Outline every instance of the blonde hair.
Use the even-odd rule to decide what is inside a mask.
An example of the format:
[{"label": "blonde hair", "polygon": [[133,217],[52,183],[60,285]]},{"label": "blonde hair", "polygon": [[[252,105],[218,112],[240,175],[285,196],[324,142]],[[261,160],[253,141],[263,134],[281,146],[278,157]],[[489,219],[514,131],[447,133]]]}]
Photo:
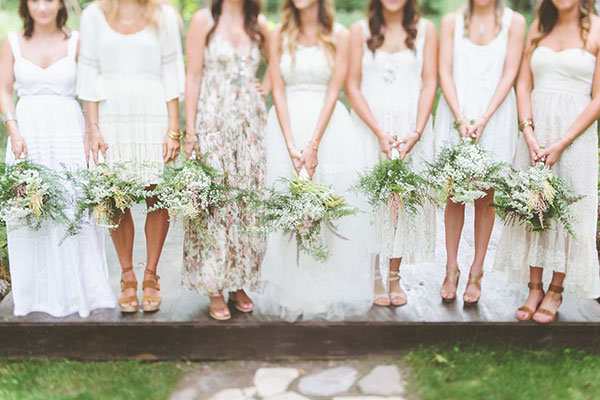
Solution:
[{"label": "blonde hair", "polygon": [[[334,34],[334,25],[335,9],[333,0],[317,0],[319,9],[318,12],[318,23],[317,42],[325,51],[329,64],[333,67],[336,48]],[[281,41],[280,46],[284,46],[284,37],[286,47],[292,58],[293,63],[295,59],[295,53],[298,43],[298,39],[300,34],[301,24],[299,11],[294,5],[292,0],[283,0],[281,10]]]},{"label": "blonde hair", "polygon": [[[469,27],[471,20],[473,10],[473,6],[474,0],[467,0],[466,4],[463,6],[464,24],[464,35],[467,36],[469,35]],[[495,11],[496,23],[495,27],[497,32],[499,32],[502,26],[502,21],[504,9],[505,7],[504,0],[495,0]]]},{"label": "blonde hair", "polygon": [[[143,14],[144,19],[153,27],[157,27],[159,22],[158,20],[159,10],[165,5],[171,5],[168,0],[138,0],[144,9]],[[109,18],[115,18],[118,13],[119,0],[98,0],[99,5],[102,10],[106,13]]]}]

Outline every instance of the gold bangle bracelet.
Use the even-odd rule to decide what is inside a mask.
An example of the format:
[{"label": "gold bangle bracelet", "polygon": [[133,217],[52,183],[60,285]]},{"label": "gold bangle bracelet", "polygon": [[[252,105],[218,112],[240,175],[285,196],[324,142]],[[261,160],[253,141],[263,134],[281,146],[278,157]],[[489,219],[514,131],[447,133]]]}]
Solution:
[{"label": "gold bangle bracelet", "polygon": [[312,149],[316,151],[318,151],[319,148],[317,144],[314,140],[308,140],[310,141],[307,143],[312,145]]},{"label": "gold bangle bracelet", "polygon": [[167,134],[171,139],[179,141],[182,135],[182,134],[180,131],[178,132],[170,130],[167,133]]},{"label": "gold bangle bracelet", "polygon": [[531,119],[527,119],[523,121],[519,124],[519,129],[522,133],[526,127],[532,127],[533,130],[535,130],[535,126],[533,120]]}]

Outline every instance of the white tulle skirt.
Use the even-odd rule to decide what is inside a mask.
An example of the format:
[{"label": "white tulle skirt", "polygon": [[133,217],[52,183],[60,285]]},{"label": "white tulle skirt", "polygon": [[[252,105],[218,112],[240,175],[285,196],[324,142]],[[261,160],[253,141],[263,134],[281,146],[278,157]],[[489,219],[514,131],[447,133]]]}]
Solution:
[{"label": "white tulle skirt", "polygon": [[[314,260],[309,256],[302,254],[297,265],[297,249],[295,241],[280,233],[270,234],[267,250],[262,267],[263,290],[257,301],[258,312],[279,317],[288,321],[294,321],[300,317],[304,319],[321,318],[339,320],[368,311],[372,303],[372,271],[367,243],[369,227],[369,215],[363,211],[359,215],[347,217],[340,222],[338,232],[349,240],[343,240],[328,231],[323,232],[330,254],[328,261],[323,263]],[[357,181],[359,171],[365,169],[364,153],[348,112],[338,101],[323,137],[319,151],[319,164],[313,177],[314,181],[329,184],[339,194],[345,197],[348,204],[366,210],[365,201],[348,189]],[[287,101],[291,122],[291,128],[298,148],[304,150],[312,136],[323,104],[325,92],[321,90],[288,91]],[[286,149],[284,138],[273,107],[269,113],[267,125],[267,184],[277,184],[280,177],[292,177],[293,167]]]}]

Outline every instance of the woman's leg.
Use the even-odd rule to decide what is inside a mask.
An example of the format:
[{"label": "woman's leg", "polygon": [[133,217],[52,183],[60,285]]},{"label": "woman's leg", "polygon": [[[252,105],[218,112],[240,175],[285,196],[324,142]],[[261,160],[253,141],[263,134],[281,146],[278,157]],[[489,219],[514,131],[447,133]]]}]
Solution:
[{"label": "woman's leg", "polygon": [[[130,209],[126,209],[124,214],[121,219],[118,227],[110,230],[110,235],[118,257],[120,265],[122,270],[126,270],[126,272],[122,272],[122,282],[136,282],[136,277],[134,271],[132,270],[133,262],[133,250],[135,231],[134,223]],[[128,288],[121,293],[121,298],[136,296],[136,290],[132,288]],[[129,302],[129,306],[137,306],[137,302]]]},{"label": "woman's leg", "polygon": [[516,318],[521,321],[530,320],[540,304],[544,296],[542,285],[543,269],[540,267],[536,267],[530,266],[530,276],[529,295],[524,305],[519,309],[515,313]]},{"label": "woman's leg", "polygon": [[[157,267],[164,244],[169,228],[169,218],[167,210],[161,209],[147,213],[145,227],[145,231],[147,251],[147,259],[146,268],[144,276],[144,280],[157,280]],[[158,289],[151,287],[147,287],[144,291],[144,296],[156,297],[160,294]],[[146,206],[149,208],[155,205],[157,200],[154,198],[146,198]],[[155,305],[159,302],[147,301],[146,300],[145,304]]]},{"label": "woman's leg", "polygon": [[374,296],[373,303],[376,305],[386,307],[390,305],[391,301],[389,296],[386,290],[380,271],[380,257],[378,254],[375,258],[374,267]]},{"label": "woman's leg", "polygon": [[494,189],[487,192],[486,196],[475,201],[474,239],[475,247],[475,253],[473,262],[470,271],[470,279],[467,285],[464,298],[465,302],[474,302],[478,300],[481,294],[481,290],[478,286],[482,275],[484,262],[495,220],[495,210],[492,206],[494,195]]},{"label": "woman's leg", "polygon": [[408,301],[407,295],[402,288],[400,284],[400,276],[399,271],[402,260],[402,258],[394,258],[390,259],[389,266],[389,278],[390,292],[391,304],[395,306],[400,306],[405,305]]},{"label": "woman's leg", "polygon": [[446,279],[442,286],[441,296],[445,299],[451,299],[455,295],[459,269],[457,260],[459,244],[464,222],[464,204],[460,203],[455,203],[448,199],[446,204],[444,217],[445,229],[445,236],[447,260],[446,265],[446,276],[457,277],[453,279]]},{"label": "woman's leg", "polygon": [[[543,300],[533,318],[536,322],[543,323],[548,323],[553,321],[554,317],[552,314],[556,313],[562,302],[562,296],[561,292],[549,289],[545,295]],[[566,275],[563,273],[554,272],[550,285],[562,289]],[[550,314],[541,312],[539,311],[543,309],[548,311]]]}]

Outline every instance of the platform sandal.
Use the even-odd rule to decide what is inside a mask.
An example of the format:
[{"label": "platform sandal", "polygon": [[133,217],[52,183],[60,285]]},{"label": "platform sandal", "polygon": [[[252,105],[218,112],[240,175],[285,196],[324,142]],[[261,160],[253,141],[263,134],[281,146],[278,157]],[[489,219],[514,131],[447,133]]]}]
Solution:
[{"label": "platform sandal", "polygon": [[248,313],[252,312],[254,308],[254,304],[251,299],[247,299],[250,301],[243,301],[245,300],[239,301],[237,299],[237,292],[230,292],[229,295],[228,302],[232,304],[236,310],[237,310],[243,313]]},{"label": "platform sandal", "polygon": [[[162,299],[160,296],[149,296],[143,295],[142,300],[142,310],[145,312],[154,312],[159,310]],[[160,286],[158,280],[161,278],[154,272],[146,269],[143,283],[142,287],[144,291],[147,288],[151,288],[156,290],[160,290]],[[146,279],[145,275],[151,275],[156,279]]]},{"label": "platform sandal", "polygon": [[[209,311],[209,313],[210,317],[216,320],[221,321],[226,321],[231,319],[231,313],[226,303],[223,308],[213,309],[212,302],[211,300]],[[215,294],[209,294],[210,299],[211,298],[218,297],[222,298],[222,296],[219,292]]]},{"label": "platform sandal", "polygon": [[[122,313],[137,313],[139,306],[139,301],[137,295],[135,295],[124,297],[119,298],[118,303]],[[127,281],[123,281],[123,274],[121,280],[121,295],[125,291],[129,289],[134,289],[137,293],[137,280]],[[133,271],[133,267],[122,270],[122,274]],[[132,305],[133,302],[136,305]]]},{"label": "platform sandal", "polygon": [[466,290],[463,296],[464,305],[469,306],[473,306],[477,304],[481,296],[481,280],[483,276],[483,272],[482,272],[475,277],[474,277],[470,274],[469,273],[469,278],[467,284],[467,289],[470,285],[474,285],[479,291],[479,295],[475,301],[467,301],[465,300],[465,296],[474,297],[476,297],[475,296],[471,294],[473,293]]},{"label": "platform sandal", "polygon": [[[443,282],[442,287],[448,283],[453,283],[454,287],[454,290],[441,289],[440,293],[443,303],[450,304],[455,302],[458,285],[460,277],[460,270],[458,269],[450,273],[447,272],[445,278]],[[442,295],[447,294],[453,296],[451,297],[447,298]]]},{"label": "platform sandal", "polygon": [[[541,282],[537,283],[528,282],[528,287],[531,291],[536,290],[540,290],[542,293],[542,298],[537,304],[535,308],[537,309],[540,305],[543,300],[543,298],[545,294],[543,290],[543,285]],[[526,306],[522,306],[517,309],[517,311],[522,311],[527,313],[527,317],[522,319],[517,317],[518,321],[530,321],[533,317],[536,311]]]},{"label": "platform sandal", "polygon": [[[540,322],[533,320],[537,323],[542,324],[547,324],[555,322],[556,318],[558,315],[558,309],[556,312],[552,312],[544,308],[540,308],[535,312],[538,313],[542,314],[552,317],[550,318],[552,319],[547,322]],[[548,292],[552,292],[560,294],[560,301],[558,306],[559,308],[562,303],[563,297],[562,298],[562,293],[564,290],[564,288],[559,286],[553,285],[551,284],[548,289]]]},{"label": "platform sandal", "polygon": [[384,293],[376,294],[374,292],[373,303],[374,305],[382,307],[387,307],[391,305],[391,300],[389,294],[387,293],[383,284],[381,275],[377,266],[375,274],[374,283],[374,287],[378,281],[381,285]]},{"label": "platform sandal", "polygon": [[[391,305],[398,307],[403,306],[407,304],[408,300],[406,293],[400,287],[400,291],[390,291],[390,297]],[[396,281],[400,281],[399,271],[394,273],[390,271],[389,278],[389,282]]]}]

